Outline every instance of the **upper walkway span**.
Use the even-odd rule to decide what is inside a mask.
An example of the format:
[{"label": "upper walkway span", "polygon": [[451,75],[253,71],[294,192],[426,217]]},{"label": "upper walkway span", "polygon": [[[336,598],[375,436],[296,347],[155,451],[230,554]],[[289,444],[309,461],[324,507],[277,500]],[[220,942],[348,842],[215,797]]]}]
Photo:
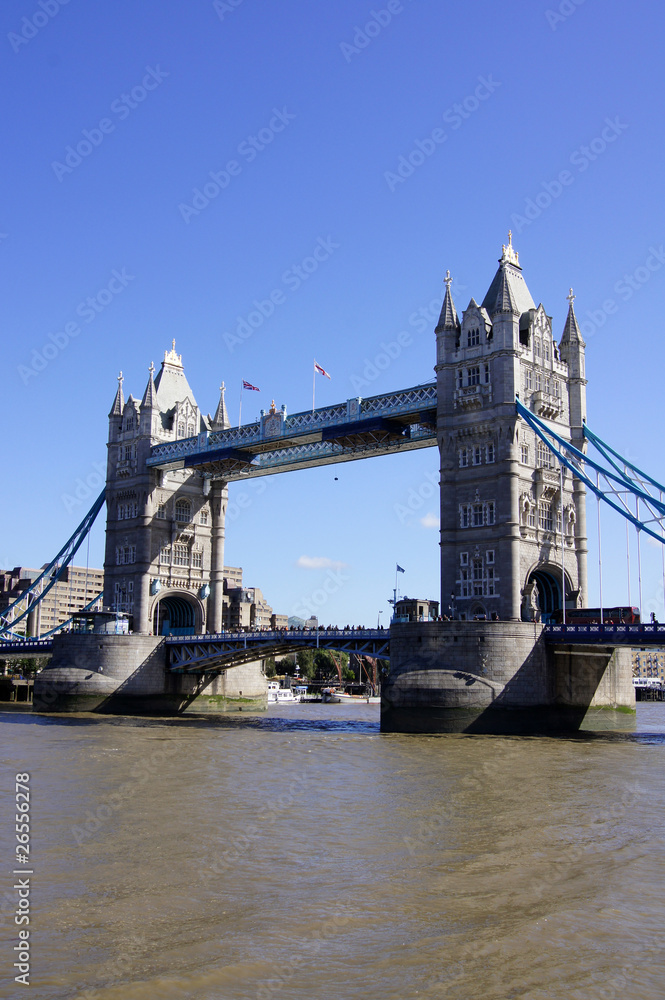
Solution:
[{"label": "upper walkway span", "polygon": [[197,436],[153,446],[146,465],[165,470],[194,469],[208,477],[231,481],[403,451],[436,446],[437,389],[435,384],[424,384],[407,389],[368,398],[353,398],[342,403],[288,416],[284,408],[263,413],[259,421],[224,430],[203,432]]}]

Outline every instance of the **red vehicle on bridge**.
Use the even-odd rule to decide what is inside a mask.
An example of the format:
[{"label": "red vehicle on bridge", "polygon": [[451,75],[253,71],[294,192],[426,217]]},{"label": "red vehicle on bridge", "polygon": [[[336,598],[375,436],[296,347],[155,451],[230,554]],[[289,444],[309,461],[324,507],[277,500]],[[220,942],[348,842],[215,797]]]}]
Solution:
[{"label": "red vehicle on bridge", "polygon": [[[602,608],[602,620],[604,624],[640,624],[640,612],[638,607],[621,606],[621,607]],[[578,608],[576,609],[566,609],[566,624],[574,625],[581,624],[601,624],[601,608]],[[563,609],[558,609],[551,613],[550,619],[553,624],[563,624]]]}]

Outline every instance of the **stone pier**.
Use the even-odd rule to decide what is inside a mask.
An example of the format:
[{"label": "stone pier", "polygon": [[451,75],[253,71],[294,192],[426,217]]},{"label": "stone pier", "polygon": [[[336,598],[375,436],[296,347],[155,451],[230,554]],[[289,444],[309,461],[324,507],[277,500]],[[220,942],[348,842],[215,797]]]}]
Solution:
[{"label": "stone pier", "polygon": [[514,622],[472,622],[452,621],[397,624],[390,627],[391,671],[382,691],[382,731],[408,732],[522,733],[633,728],[636,715],[630,649],[599,646],[579,646],[545,643],[541,624]]},{"label": "stone pier", "polygon": [[169,716],[190,713],[218,713],[265,710],[267,706],[267,681],[262,669],[262,660],[204,675],[172,673],[167,666],[167,649],[163,637],[135,635],[75,635],[67,634],[54,637],[53,652],[49,666],[36,676],[34,691],[34,710],[40,712],[92,712],[112,714]]}]

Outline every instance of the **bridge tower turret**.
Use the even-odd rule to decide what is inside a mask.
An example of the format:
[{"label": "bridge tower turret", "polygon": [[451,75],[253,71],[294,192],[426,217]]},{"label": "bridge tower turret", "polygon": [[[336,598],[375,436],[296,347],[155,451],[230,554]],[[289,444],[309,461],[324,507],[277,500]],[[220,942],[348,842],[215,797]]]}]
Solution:
[{"label": "bridge tower turret", "polygon": [[544,617],[561,606],[564,554],[566,606],[574,606],[579,597],[586,598],[585,494],[567,471],[561,488],[560,475],[547,449],[515,414],[515,395],[542,417],[552,422],[561,437],[580,443],[584,388],[583,343],[569,316],[560,351],[552,338],[551,318],[533,302],[509,234],[509,245],[503,246],[499,267],[480,306],[473,297],[459,322],[451,294],[449,272],[442,311],[436,330],[438,403],[437,432],[441,463],[441,555],[442,609],[454,606],[457,617],[498,614],[501,619],[532,620]]}]

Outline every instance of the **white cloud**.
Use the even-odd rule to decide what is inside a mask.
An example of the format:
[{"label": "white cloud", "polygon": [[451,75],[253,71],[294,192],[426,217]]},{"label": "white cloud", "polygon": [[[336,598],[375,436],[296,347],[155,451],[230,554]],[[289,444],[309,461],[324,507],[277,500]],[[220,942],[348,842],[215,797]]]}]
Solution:
[{"label": "white cloud", "polygon": [[439,528],[440,526],[440,520],[434,513],[430,512],[420,519],[420,522],[422,526],[428,529]]},{"label": "white cloud", "polygon": [[331,560],[329,557],[313,557],[305,555],[301,555],[295,564],[300,568],[309,569],[329,569],[339,570],[347,565],[343,562]]}]

